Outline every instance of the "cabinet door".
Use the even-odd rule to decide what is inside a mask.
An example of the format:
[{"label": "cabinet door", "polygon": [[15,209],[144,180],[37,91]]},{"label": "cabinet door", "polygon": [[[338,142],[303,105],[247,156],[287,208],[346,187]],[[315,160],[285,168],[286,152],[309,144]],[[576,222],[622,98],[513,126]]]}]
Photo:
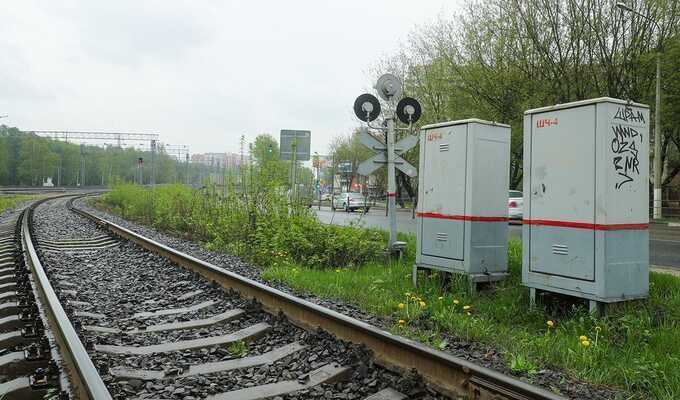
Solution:
[{"label": "cabinet door", "polygon": [[595,136],[595,105],[581,107],[537,114],[532,115],[531,165],[530,192],[524,195],[531,196],[529,221],[530,225],[530,271],[584,280],[594,280],[595,212],[595,165],[596,161]]},{"label": "cabinet door", "polygon": [[423,182],[424,186],[421,213],[422,222],[421,243],[422,254],[432,256],[460,260],[464,260],[465,212],[465,201],[467,146],[467,125],[458,125],[433,129],[424,136],[424,150],[425,164]]}]

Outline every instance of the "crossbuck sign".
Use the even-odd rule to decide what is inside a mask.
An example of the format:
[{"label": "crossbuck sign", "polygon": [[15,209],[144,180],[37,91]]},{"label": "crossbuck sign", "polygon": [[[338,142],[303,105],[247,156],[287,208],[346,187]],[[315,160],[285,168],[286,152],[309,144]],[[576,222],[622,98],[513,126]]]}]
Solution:
[{"label": "crossbuck sign", "polygon": [[[387,147],[385,143],[371,135],[366,128],[361,128],[359,132],[359,138],[361,143],[368,148],[377,152],[377,154],[360,164],[357,171],[361,175],[367,176],[371,174],[382,166],[387,164]],[[394,148],[395,158],[395,166],[409,177],[413,177],[417,176],[417,171],[415,167],[401,157],[401,154],[413,148],[418,142],[418,136],[409,135],[395,144]]]}]

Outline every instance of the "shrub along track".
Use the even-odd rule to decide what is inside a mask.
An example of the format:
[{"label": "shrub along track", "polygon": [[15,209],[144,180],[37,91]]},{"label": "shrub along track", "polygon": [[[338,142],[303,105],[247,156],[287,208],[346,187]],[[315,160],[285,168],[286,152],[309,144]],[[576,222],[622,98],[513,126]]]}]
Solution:
[{"label": "shrub along track", "polygon": [[[38,253],[56,293],[71,322],[89,356],[90,366],[77,362],[75,369],[91,373],[95,367],[112,398],[195,399],[257,399],[264,398],[311,399],[420,398],[437,399],[446,397],[433,391],[432,386],[449,396],[484,399],[558,399],[556,395],[493,371],[385,332],[365,323],[284,293],[194,258],[79,210],[69,210],[72,201],[64,198],[45,202],[36,208],[33,220]],[[73,382],[84,398],[104,398],[78,387],[89,382]]]}]

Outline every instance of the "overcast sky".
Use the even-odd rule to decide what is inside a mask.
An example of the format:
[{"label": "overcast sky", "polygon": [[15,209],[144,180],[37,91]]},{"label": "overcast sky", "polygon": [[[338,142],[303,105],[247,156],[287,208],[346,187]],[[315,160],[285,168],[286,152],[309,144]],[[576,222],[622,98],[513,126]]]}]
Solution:
[{"label": "overcast sky", "polygon": [[312,131],[312,150],[325,154],[331,137],[349,132],[357,123],[351,110],[355,96],[371,89],[372,81],[369,70],[381,56],[395,52],[413,28],[454,12],[458,1],[434,0],[404,1],[385,0],[287,1],[150,1],[128,0],[104,1],[22,1],[4,1],[0,19],[0,115],[10,115],[0,122],[26,130],[90,130],[159,133],[163,143],[188,144],[193,152],[238,152],[238,139],[242,133],[251,141],[258,133],[269,133],[278,138],[280,129],[307,129]]}]

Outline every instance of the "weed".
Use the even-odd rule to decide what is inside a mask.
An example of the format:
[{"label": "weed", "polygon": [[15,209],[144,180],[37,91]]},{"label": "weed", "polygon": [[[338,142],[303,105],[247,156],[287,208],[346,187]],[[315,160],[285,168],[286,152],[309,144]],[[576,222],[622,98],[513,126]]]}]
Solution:
[{"label": "weed", "polygon": [[247,345],[244,341],[240,340],[230,344],[227,349],[231,355],[235,356],[236,357],[243,357],[248,354],[248,349]]},{"label": "weed", "polygon": [[356,226],[344,227],[321,224],[309,209],[296,206],[293,213],[285,197],[280,194],[276,187],[265,186],[254,196],[246,198],[234,190],[228,191],[226,196],[218,197],[210,190],[196,191],[181,185],[165,185],[153,191],[134,185],[118,185],[100,200],[99,205],[125,218],[142,222],[167,231],[182,233],[206,242],[209,248],[241,256],[260,266],[281,266],[295,263],[314,268],[345,269],[379,259],[385,244],[385,233],[375,230],[369,230]]},{"label": "weed", "polygon": [[520,354],[511,354],[509,366],[512,371],[516,373],[520,373],[533,374],[537,372],[538,366],[530,360],[523,354],[519,353]]}]

